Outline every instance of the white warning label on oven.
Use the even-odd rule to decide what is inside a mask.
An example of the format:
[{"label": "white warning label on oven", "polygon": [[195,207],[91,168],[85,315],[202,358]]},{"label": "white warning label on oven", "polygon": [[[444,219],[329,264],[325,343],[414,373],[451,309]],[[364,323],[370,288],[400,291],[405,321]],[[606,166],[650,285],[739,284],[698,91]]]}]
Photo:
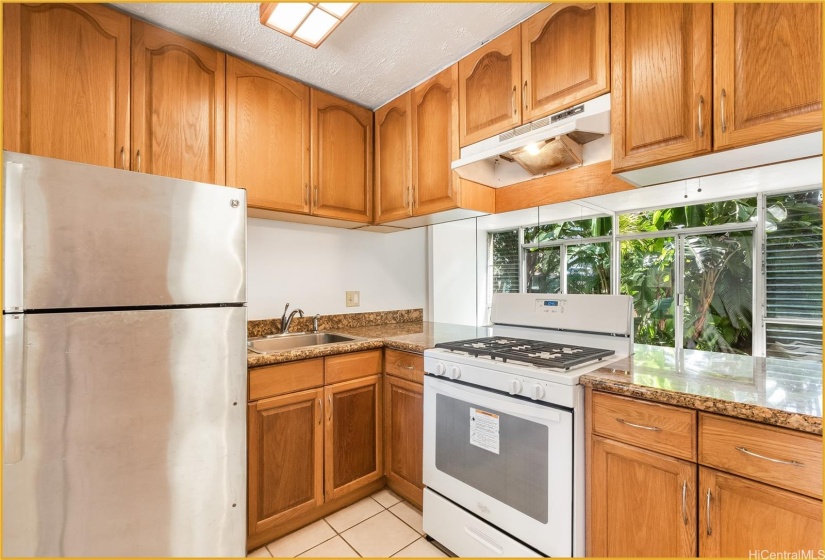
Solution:
[{"label": "white warning label on oven", "polygon": [[470,442],[471,444],[499,455],[499,444],[500,440],[499,431],[499,415],[474,408],[470,408]]}]

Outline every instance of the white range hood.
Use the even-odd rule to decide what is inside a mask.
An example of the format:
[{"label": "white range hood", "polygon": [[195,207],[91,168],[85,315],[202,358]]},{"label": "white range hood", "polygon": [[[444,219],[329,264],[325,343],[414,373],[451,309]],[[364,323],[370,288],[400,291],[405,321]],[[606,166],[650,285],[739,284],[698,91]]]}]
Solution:
[{"label": "white range hood", "polygon": [[599,97],[555,114],[545,117],[461,149],[461,158],[450,165],[462,178],[491,187],[502,187],[573,168],[609,160],[611,156],[610,137],[610,93]]}]

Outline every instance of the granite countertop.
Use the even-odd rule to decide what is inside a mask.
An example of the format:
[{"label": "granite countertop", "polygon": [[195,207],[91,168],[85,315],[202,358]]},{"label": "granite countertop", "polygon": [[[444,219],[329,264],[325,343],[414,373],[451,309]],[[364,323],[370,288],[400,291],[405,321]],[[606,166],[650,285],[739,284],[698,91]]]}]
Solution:
[{"label": "granite countertop", "polygon": [[416,322],[396,323],[368,326],[342,326],[335,328],[334,332],[360,337],[364,340],[311,347],[271,354],[256,354],[248,351],[247,360],[248,367],[256,367],[297,360],[384,347],[409,352],[422,353],[425,349],[434,347],[436,343],[487,336],[487,329],[483,327],[474,327],[445,323],[414,321]]},{"label": "granite countertop", "polygon": [[647,345],[636,345],[634,355],[582,376],[581,383],[598,390],[740,418],[816,434],[822,434],[822,363],[765,358],[690,350],[683,351]]}]

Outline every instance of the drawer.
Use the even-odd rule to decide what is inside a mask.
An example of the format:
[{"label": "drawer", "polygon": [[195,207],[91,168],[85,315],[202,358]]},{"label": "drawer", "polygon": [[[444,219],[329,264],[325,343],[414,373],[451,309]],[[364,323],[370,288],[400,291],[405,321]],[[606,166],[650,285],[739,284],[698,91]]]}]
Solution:
[{"label": "drawer", "polygon": [[699,462],[704,465],[817,498],[822,498],[822,437],[814,435],[706,413],[699,413]]},{"label": "drawer", "polygon": [[593,392],[592,403],[592,431],[603,436],[690,461],[696,461],[696,411],[597,392]]},{"label": "drawer", "polygon": [[328,384],[351,380],[370,375],[378,374],[382,372],[382,363],[381,349],[373,350],[330,356],[326,358],[325,371],[325,383]]},{"label": "drawer", "polygon": [[298,361],[251,369],[249,371],[249,401],[254,401],[262,398],[324,386],[324,361],[322,357],[314,359]]},{"label": "drawer", "polygon": [[424,360],[423,355],[389,349],[385,349],[385,370],[388,374],[418,383],[423,383],[424,377]]}]

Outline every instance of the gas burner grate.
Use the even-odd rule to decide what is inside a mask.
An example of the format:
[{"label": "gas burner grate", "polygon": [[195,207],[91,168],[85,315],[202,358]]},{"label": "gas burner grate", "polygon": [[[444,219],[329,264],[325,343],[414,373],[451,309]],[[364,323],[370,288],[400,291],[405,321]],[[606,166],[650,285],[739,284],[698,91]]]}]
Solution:
[{"label": "gas burner grate", "polygon": [[468,354],[477,357],[486,357],[496,360],[519,362],[545,368],[567,369],[598,360],[616,353],[612,350],[608,350],[542,341],[496,336],[436,344],[435,347]]}]

